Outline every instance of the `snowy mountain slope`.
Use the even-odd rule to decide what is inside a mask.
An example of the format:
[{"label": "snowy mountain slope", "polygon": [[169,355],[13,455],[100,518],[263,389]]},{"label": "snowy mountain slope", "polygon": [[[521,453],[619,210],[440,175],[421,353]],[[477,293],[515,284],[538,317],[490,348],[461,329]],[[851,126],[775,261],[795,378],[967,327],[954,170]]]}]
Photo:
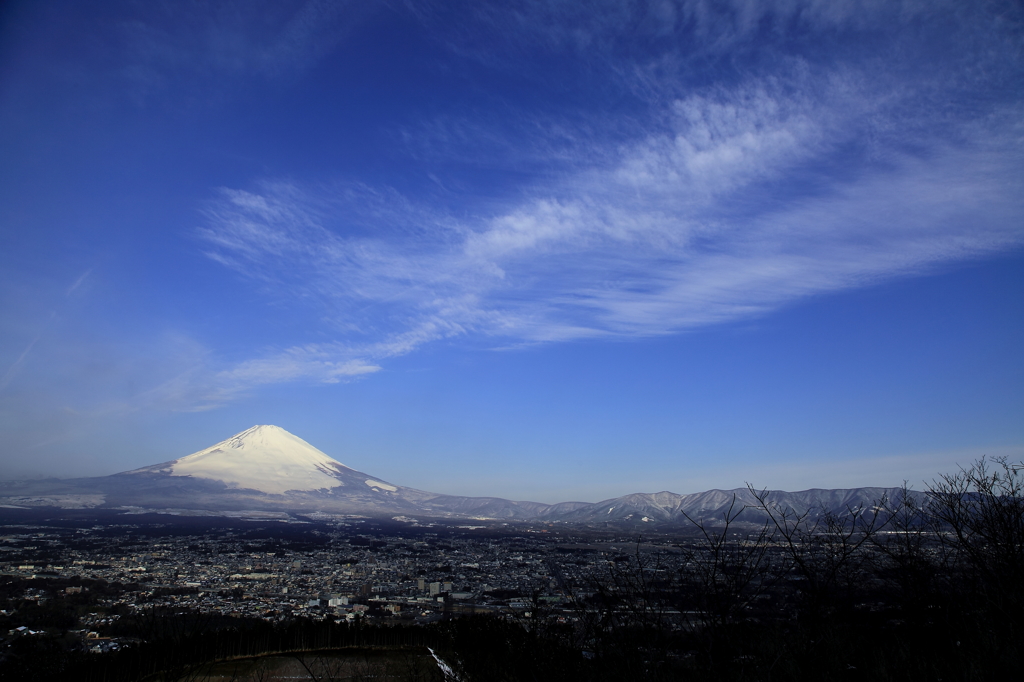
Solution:
[{"label": "snowy mountain slope", "polygon": [[[181,479],[201,479],[215,486],[202,488],[206,506],[220,506],[226,503],[343,512],[414,513],[467,518],[534,519],[550,509],[568,510],[587,503],[564,503],[558,507],[534,502],[519,502],[497,498],[480,498],[440,495],[393,484],[342,464],[300,438],[277,426],[262,425],[253,427],[206,449],[179,459],[116,475],[145,478],[150,497],[173,496],[175,505],[187,503],[189,485]],[[224,487],[215,493],[217,485]]]},{"label": "snowy mountain slope", "polygon": [[[655,523],[688,523],[687,518],[712,524],[720,522],[736,500],[733,511],[741,521],[761,522],[765,517],[757,510],[758,504],[753,494],[745,488],[730,490],[713,490],[685,495],[665,491],[657,493],[636,493],[577,508],[559,516],[561,521],[582,523],[632,522]],[[885,497],[893,498],[899,489],[893,488],[866,487],[850,489],[812,489],[796,492],[768,491],[768,502],[779,507],[809,513],[813,518],[825,510],[840,514],[859,507],[869,509]]]},{"label": "snowy mountain slope", "polygon": [[[231,488],[249,489],[272,494],[283,494],[289,491],[326,490],[344,485],[357,472],[325,454],[302,439],[277,426],[258,425],[201,451],[173,461],[128,472],[126,474],[162,473],[172,476],[185,476],[219,481]],[[366,485],[394,491],[395,486],[366,477],[362,480]]]}]

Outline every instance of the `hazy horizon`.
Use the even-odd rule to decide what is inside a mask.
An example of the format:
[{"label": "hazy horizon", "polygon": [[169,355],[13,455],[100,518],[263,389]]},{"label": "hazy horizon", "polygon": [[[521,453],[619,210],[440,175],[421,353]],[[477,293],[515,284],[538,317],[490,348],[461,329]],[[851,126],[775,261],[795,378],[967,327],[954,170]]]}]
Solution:
[{"label": "hazy horizon", "polygon": [[9,2],[0,12],[0,479],[101,476],[183,457],[257,424],[278,424],[346,465],[398,484],[441,493],[549,502],[604,499],[636,492],[695,492],[753,485],[784,490],[923,484],[985,455],[1024,458],[1024,12],[1017,3],[907,2],[600,2],[590,5],[526,0],[514,3],[227,3],[205,6]]}]

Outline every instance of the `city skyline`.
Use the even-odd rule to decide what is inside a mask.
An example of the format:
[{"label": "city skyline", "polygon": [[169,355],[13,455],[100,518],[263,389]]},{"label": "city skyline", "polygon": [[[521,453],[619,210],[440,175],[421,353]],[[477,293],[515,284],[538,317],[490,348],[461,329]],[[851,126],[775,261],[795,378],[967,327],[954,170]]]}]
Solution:
[{"label": "city skyline", "polygon": [[4,435],[0,478],[100,476],[184,457],[256,424],[280,425],[339,461],[397,484],[452,494],[556,502],[669,490],[682,494],[745,484],[788,490],[922,484],[980,456],[1024,456],[1024,128],[1024,14],[1013,4],[808,2],[597,3],[585,13],[570,3],[228,3],[205,7],[10,3],[0,10],[0,418]]}]

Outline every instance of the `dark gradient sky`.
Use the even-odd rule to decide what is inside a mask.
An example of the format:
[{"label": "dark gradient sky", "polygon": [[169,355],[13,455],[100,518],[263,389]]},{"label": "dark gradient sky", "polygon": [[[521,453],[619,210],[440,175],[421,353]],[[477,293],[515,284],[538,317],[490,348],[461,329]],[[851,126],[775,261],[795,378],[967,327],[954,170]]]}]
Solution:
[{"label": "dark gradient sky", "polygon": [[1024,445],[1024,13],[1015,2],[549,2],[444,2],[4,3],[0,21],[0,477],[101,475],[183,456],[258,423],[278,424],[353,467],[397,483],[443,492],[559,501],[666,489],[682,492],[752,483],[779,488],[917,484],[983,454],[1021,457]]}]

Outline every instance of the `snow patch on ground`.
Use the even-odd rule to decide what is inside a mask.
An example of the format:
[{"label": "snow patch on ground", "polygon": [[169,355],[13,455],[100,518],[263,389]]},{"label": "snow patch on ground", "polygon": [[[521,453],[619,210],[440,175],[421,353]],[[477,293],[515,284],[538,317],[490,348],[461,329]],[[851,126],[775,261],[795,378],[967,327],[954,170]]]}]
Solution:
[{"label": "snow patch on ground", "polygon": [[371,479],[367,479],[365,482],[367,486],[379,488],[389,491],[393,492],[398,491],[396,487],[383,482],[378,481]]},{"label": "snow patch on ground", "polygon": [[8,508],[24,508],[44,506],[49,506],[67,509],[84,509],[96,507],[102,505],[105,500],[105,496],[101,494],[68,494],[67,495],[37,496],[0,497],[0,506]]}]

